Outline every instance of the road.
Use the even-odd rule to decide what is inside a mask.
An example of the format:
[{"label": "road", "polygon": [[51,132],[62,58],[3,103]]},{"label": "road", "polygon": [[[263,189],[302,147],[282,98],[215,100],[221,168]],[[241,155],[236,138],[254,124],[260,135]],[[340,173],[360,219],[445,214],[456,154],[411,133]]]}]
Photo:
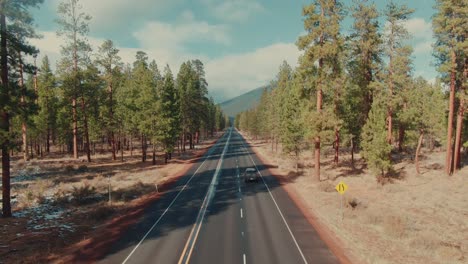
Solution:
[{"label": "road", "polygon": [[[271,175],[238,132],[232,129],[227,132],[205,155],[202,159],[193,165],[186,175],[179,179],[172,190],[166,193],[146,210],[139,222],[124,233],[121,239],[114,244],[99,263],[234,263],[338,263],[338,261],[275,178]],[[248,167],[257,167],[262,176],[258,183],[244,183],[239,175]]]}]

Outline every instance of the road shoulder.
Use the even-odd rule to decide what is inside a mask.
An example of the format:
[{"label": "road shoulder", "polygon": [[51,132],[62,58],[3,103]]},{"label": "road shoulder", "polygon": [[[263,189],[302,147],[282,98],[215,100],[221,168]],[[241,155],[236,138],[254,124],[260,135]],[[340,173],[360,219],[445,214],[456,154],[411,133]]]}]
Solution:
[{"label": "road shoulder", "polygon": [[358,258],[351,253],[346,247],[344,243],[324,224],[320,220],[316,215],[313,208],[309,207],[300,194],[293,185],[289,183],[285,175],[275,168],[269,157],[258,151],[257,147],[253,146],[248,138],[244,137],[252,149],[255,154],[262,162],[266,166],[268,171],[272,175],[280,182],[282,187],[290,197],[312,226],[317,232],[321,238],[340,262],[344,264],[355,263],[361,263]]}]

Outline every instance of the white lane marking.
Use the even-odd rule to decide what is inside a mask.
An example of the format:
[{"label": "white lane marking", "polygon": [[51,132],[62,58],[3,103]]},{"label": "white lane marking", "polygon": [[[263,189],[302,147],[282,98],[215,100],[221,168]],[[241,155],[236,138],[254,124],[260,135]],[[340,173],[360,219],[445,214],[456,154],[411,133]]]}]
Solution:
[{"label": "white lane marking", "polygon": [[260,171],[259,171],[257,166],[250,153],[245,146],[245,143],[243,142],[242,141],[244,149],[249,153],[249,156],[256,169],[260,175],[262,180],[262,181],[266,187],[280,215],[290,234],[302,258],[304,262],[304,263],[308,264],[308,263],[301,249],[298,244],[296,239],[289,226],[285,218],[276,201],[273,195],[272,194],[270,189],[266,183]]},{"label": "white lane marking", "polygon": [[[180,195],[187,187],[193,178],[203,166],[208,159],[210,156],[211,158],[211,153],[209,152],[210,155],[207,155],[207,156],[203,162],[192,175],[183,187],[162,214],[151,227],[139,242],[133,249],[125,259],[121,264],[125,264],[130,258],[147,237],[157,225],[175,202]],[[217,145],[221,143],[219,142],[212,148],[214,149],[218,147]]]},{"label": "white lane marking", "polygon": [[239,193],[241,193],[241,189],[239,185],[238,188]]},{"label": "white lane marking", "polygon": [[243,209],[241,207],[240,212],[241,218],[243,218]]},{"label": "white lane marking", "polygon": [[247,255],[243,254],[243,263],[246,264],[246,256]]},{"label": "white lane marking", "polygon": [[244,236],[244,232],[242,230],[241,235]]},{"label": "white lane marking", "polygon": [[208,207],[212,199],[213,199],[217,183],[218,185],[218,177],[221,170],[222,165],[224,157],[228,147],[231,136],[232,131],[231,129],[223,151],[220,158],[212,180],[199,212],[195,223],[193,226],[188,239],[185,246],[178,263],[188,263],[190,259],[193,250],[201,228],[203,220],[205,216]]}]

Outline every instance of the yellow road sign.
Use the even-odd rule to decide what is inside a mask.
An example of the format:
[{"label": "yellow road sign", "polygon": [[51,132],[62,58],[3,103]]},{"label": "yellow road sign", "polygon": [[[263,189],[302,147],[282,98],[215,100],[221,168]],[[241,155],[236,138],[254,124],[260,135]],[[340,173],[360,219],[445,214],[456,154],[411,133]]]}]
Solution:
[{"label": "yellow road sign", "polygon": [[348,188],[348,187],[344,182],[340,181],[336,186],[335,188],[339,193],[343,195],[345,193]]}]

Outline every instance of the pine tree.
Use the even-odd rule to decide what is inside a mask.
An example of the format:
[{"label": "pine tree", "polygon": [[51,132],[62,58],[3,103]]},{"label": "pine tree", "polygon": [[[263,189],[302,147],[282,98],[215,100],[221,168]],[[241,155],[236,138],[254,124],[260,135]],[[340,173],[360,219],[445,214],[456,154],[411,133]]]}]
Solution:
[{"label": "pine tree", "polygon": [[414,132],[418,137],[415,154],[415,161],[416,171],[420,174],[419,161],[419,156],[424,136],[429,136],[442,137],[444,130],[443,126],[445,117],[445,102],[441,87],[436,85],[430,85],[422,77],[412,81],[411,89],[407,89],[405,92],[405,97],[409,100],[406,109],[400,113],[399,120],[404,120],[407,129]]},{"label": "pine tree", "polygon": [[386,117],[386,105],[382,103],[381,98],[375,98],[367,120],[367,121],[362,130],[362,155],[366,160],[371,170],[378,175],[378,180],[381,181],[386,174],[392,167],[389,155],[391,150],[391,145],[388,144],[387,140]]},{"label": "pine tree", "polygon": [[[467,6],[466,1],[456,0],[457,1],[443,0],[436,0],[436,6],[437,12],[433,19],[433,29],[436,40],[435,49],[435,55],[438,61],[438,70],[442,75],[442,81],[450,86],[447,138],[446,143],[447,144],[445,170],[446,174],[451,175],[454,169],[454,161],[459,159],[459,153],[458,149],[453,147],[453,133],[455,105],[457,94],[457,84],[462,83],[463,76],[467,71],[467,65],[466,58],[468,42],[466,38],[468,34],[468,22],[466,18]],[[457,122],[460,133],[457,133],[457,140],[460,142],[462,122]],[[465,111],[458,111],[461,120]],[[454,153],[457,158],[452,158]],[[465,105],[463,100],[461,106]],[[466,78],[464,83],[466,84]]]},{"label": "pine tree", "polygon": [[141,135],[142,147],[142,162],[145,162],[147,158],[147,143],[149,138],[154,144],[156,140],[156,127],[158,120],[157,112],[159,108],[158,101],[157,89],[154,76],[149,67],[147,54],[139,50],[136,55],[136,60],[134,64],[131,83],[135,100],[134,102],[136,111],[135,114],[135,118],[137,121],[137,126]]},{"label": "pine tree", "polygon": [[19,46],[25,46],[24,39],[15,39],[11,34],[10,25],[22,25],[21,29],[32,29],[33,19],[30,13],[30,8],[38,7],[43,2],[42,0],[20,1],[8,1],[4,0],[0,2],[0,75],[1,79],[0,94],[0,141],[2,152],[2,213],[3,217],[11,217],[10,190],[10,158],[9,154],[10,146],[10,119],[12,115],[12,111],[15,107],[10,104],[18,98],[11,98],[14,90],[10,88],[9,71],[9,62],[10,50],[7,48],[13,43]]},{"label": "pine tree", "polygon": [[179,99],[180,101],[180,111],[183,145],[183,149],[185,152],[185,141],[188,135],[189,137],[189,146],[192,150],[194,146],[194,138],[199,132],[203,120],[206,120],[208,98],[206,97],[207,93],[207,84],[205,79],[203,65],[200,60],[186,62],[181,65],[176,81]]},{"label": "pine tree", "polygon": [[114,96],[116,85],[117,80],[116,79],[122,67],[121,57],[118,55],[119,51],[114,45],[111,40],[106,40],[99,48],[97,56],[98,56],[97,62],[104,70],[104,78],[107,84],[108,99],[105,107],[107,112],[105,120],[106,127],[109,133],[108,138],[110,139],[112,150],[112,159],[116,161],[116,144],[115,139],[116,125],[114,117],[115,109],[115,101]]},{"label": "pine tree", "polygon": [[163,77],[162,82],[160,90],[160,94],[161,106],[159,116],[160,114],[159,136],[164,148],[165,154],[165,161],[167,164],[167,160],[171,158],[173,152],[176,146],[178,136],[180,132],[179,115],[179,103],[175,86],[174,78],[168,64],[166,66]]},{"label": "pine tree", "polygon": [[269,131],[270,124],[268,118],[268,113],[269,109],[268,108],[270,97],[270,92],[268,87],[264,87],[262,93],[258,106],[259,124],[260,132],[260,136],[262,139],[266,139],[270,137],[270,129]]},{"label": "pine tree", "polygon": [[393,138],[392,134],[393,126],[393,118],[398,99],[398,94],[406,83],[407,83],[410,70],[410,62],[409,57],[412,51],[410,46],[404,45],[404,41],[409,38],[408,32],[403,24],[414,11],[406,6],[405,5],[399,6],[392,1],[387,6],[385,12],[384,11],[387,24],[388,25],[386,29],[387,33],[384,45],[385,47],[385,54],[388,58],[389,63],[382,76],[383,82],[382,84],[388,92],[387,121],[387,140],[389,144],[392,144]]},{"label": "pine tree", "polygon": [[371,85],[380,67],[381,63],[382,47],[381,49],[382,38],[379,32],[380,27],[378,22],[379,14],[374,3],[369,5],[368,0],[353,0],[354,4],[351,8],[352,16],[354,20],[351,34],[347,43],[350,51],[349,54],[348,67],[349,75],[352,76],[351,82],[345,89],[343,112],[345,113],[342,117],[344,121],[344,128],[351,136],[351,142],[352,160],[354,163],[354,146],[359,144],[361,131],[366,121],[373,102],[374,92]]},{"label": "pine tree", "polygon": [[[306,81],[306,85],[315,90],[315,105],[316,111],[315,120],[308,120],[314,122],[320,122],[329,119],[323,115],[333,111],[323,111],[324,95],[324,90],[333,89],[333,87],[329,87],[337,73],[338,62],[342,48],[341,38],[339,37],[340,23],[343,18],[342,6],[340,2],[335,0],[316,0],[314,3],[303,8],[304,24],[307,35],[300,37],[297,42],[299,49],[305,52],[299,59],[300,65],[299,69],[303,79]],[[325,125],[312,124],[309,134],[314,138],[315,148],[315,173],[318,180],[320,180],[320,170],[321,130]]]},{"label": "pine tree", "polygon": [[53,131],[55,131],[57,126],[57,121],[58,101],[56,87],[56,80],[54,75],[50,67],[49,57],[45,56],[42,61],[38,77],[38,104],[40,109],[35,121],[35,125],[41,133],[41,134],[45,134],[44,139],[45,137],[46,152],[49,153],[50,151],[50,145],[52,138]]},{"label": "pine tree", "polygon": [[35,101],[30,98],[36,96],[32,93],[29,93],[25,83],[25,74],[31,74],[35,71],[34,66],[26,62],[25,58],[28,56],[37,56],[38,51],[35,47],[28,44],[27,39],[40,37],[35,32],[31,21],[26,20],[26,16],[23,20],[16,20],[9,25],[9,31],[10,41],[8,44],[8,48],[10,52],[10,85],[18,86],[13,90],[19,92],[20,101],[19,106],[19,117],[21,120],[23,158],[25,161],[29,160],[28,151],[28,146],[27,131],[28,123],[31,123],[31,117],[34,111]]},{"label": "pine tree", "polygon": [[[90,45],[87,42],[86,37],[89,32],[89,26],[90,16],[79,11],[83,8],[79,3],[79,0],[63,0],[58,7],[58,14],[60,17],[56,21],[61,28],[56,34],[65,38],[66,43],[62,48],[62,54],[63,58],[59,66],[62,73],[69,76],[63,77],[71,78],[68,82],[70,90],[67,95],[70,96],[72,105],[73,131],[73,157],[78,160],[78,112],[77,110],[80,91],[80,73],[81,69],[86,63],[87,53],[91,51]],[[85,146],[88,159],[90,162],[90,154],[89,141],[88,139]],[[81,97],[81,104],[82,108],[86,105]],[[84,126],[86,130],[88,120],[84,120]],[[85,131],[85,134],[89,133]]]},{"label": "pine tree", "polygon": [[303,103],[301,99],[300,81],[297,77],[289,81],[283,94],[284,98],[281,111],[281,125],[282,129],[281,134],[281,140],[284,153],[293,155],[296,161],[296,170],[297,172],[300,152],[301,152],[304,138],[304,130],[301,118]]},{"label": "pine tree", "polygon": [[99,70],[95,65],[90,63],[86,67],[82,72],[81,77],[80,90],[81,104],[83,111],[81,112],[80,119],[84,121],[84,133],[85,141],[89,148],[87,149],[88,161],[91,161],[91,146],[93,141],[97,141],[102,135],[102,128],[103,120],[101,117],[101,110],[102,102],[106,102],[106,94],[105,90],[106,84],[99,74]]},{"label": "pine tree", "polygon": [[[128,135],[130,140],[129,144],[130,152],[131,157],[133,154],[133,138],[138,132],[138,120],[135,118],[138,110],[136,106],[136,102],[138,95],[138,91],[139,90],[135,89],[133,72],[130,65],[126,65],[123,70],[123,76],[121,77],[116,90],[116,103],[115,118],[121,132]],[[123,160],[123,150],[121,153],[122,162]]]}]

